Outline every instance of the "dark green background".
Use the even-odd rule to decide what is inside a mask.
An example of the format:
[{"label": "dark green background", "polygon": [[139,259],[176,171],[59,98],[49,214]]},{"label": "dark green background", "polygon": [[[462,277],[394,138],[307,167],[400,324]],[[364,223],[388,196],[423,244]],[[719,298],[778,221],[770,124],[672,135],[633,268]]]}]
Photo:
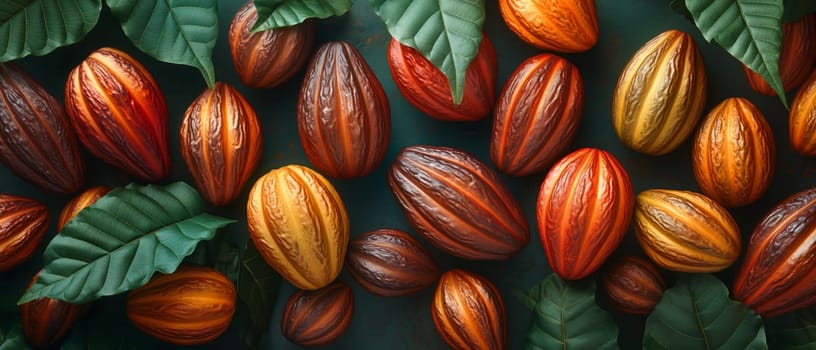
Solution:
[{"label": "dark green background", "polygon": [[[647,40],[667,29],[679,29],[692,34],[704,55],[708,77],[708,108],[731,96],[747,97],[761,109],[773,128],[777,146],[777,167],[771,189],[757,204],[731,211],[741,226],[745,243],[752,227],[772,205],[788,195],[811,186],[815,170],[813,162],[790,151],[787,133],[787,113],[777,98],[763,96],[750,90],[739,63],[716,45],[706,43],[691,22],[671,10],[667,1],[659,0],[597,1],[600,40],[590,52],[566,56],[579,67],[585,86],[585,108],[580,130],[572,148],[588,146],[606,149],[616,155],[630,174],[636,192],[651,188],[700,190],[692,176],[689,141],[672,154],[660,157],[642,155],[626,149],[617,139],[611,127],[611,99],[618,75],[632,54]],[[341,39],[354,43],[377,74],[391,102],[393,132],[385,161],[373,174],[357,180],[332,180],[347,206],[351,222],[351,237],[370,230],[387,227],[411,230],[387,187],[385,170],[401,147],[416,144],[447,145],[467,150],[489,164],[490,118],[474,123],[442,123],[421,114],[402,97],[392,81],[385,56],[390,36],[364,0],[358,0],[349,15],[318,22],[318,43]],[[230,20],[242,1],[219,0],[219,36],[214,56],[217,79],[235,85],[255,108],[263,125],[264,149],[262,160],[240,198],[230,207],[209,211],[239,220],[223,233],[238,243],[247,237],[245,211],[246,195],[252,182],[268,170],[292,163],[309,165],[297,138],[295,105],[302,72],[285,85],[265,91],[242,87],[233,69],[226,38]],[[127,40],[106,8],[98,25],[82,43],[60,49],[45,57],[29,57],[19,62],[54,95],[61,99],[68,71],[98,47],[113,46],[135,55],[154,75],[167,99],[173,171],[168,181],[192,181],[179,152],[177,131],[184,110],[206,85],[195,68],[160,63],[140,53]],[[340,277],[354,288],[355,312],[351,328],[328,349],[447,349],[429,317],[432,288],[412,296],[396,298],[375,297],[359,287],[345,271]],[[550,272],[535,226],[535,199],[544,174],[521,178],[502,177],[524,209],[533,234],[529,245],[513,258],[503,262],[472,262],[453,258],[432,247],[432,253],[444,270],[460,267],[482,274],[495,283],[503,293],[508,315],[508,348],[521,349],[532,313],[512,296],[511,290],[530,288]],[[485,29],[497,49],[499,65],[499,88],[521,61],[541,52],[521,42],[504,24],[495,1],[488,1]],[[54,232],[53,223],[69,197],[53,197],[0,168],[0,192],[29,196],[44,201],[51,208],[52,227],[39,252]],[[10,272],[0,273],[0,293],[6,306],[21,294],[24,285],[42,264],[39,253]],[[295,289],[287,283],[283,283],[268,334],[263,340],[264,349],[289,349],[298,348],[283,338],[279,329],[282,306]],[[87,156],[88,184],[124,185],[130,181],[121,172]],[[638,348],[645,318],[617,315],[621,331],[620,344],[625,348]],[[113,314],[108,324],[126,322],[120,296],[99,303],[91,319]],[[234,324],[230,331],[215,342],[200,348],[234,348],[240,344]],[[618,253],[641,254],[633,235],[629,231]],[[717,274],[730,286],[733,268]],[[108,326],[92,330],[100,336],[108,335]]]}]

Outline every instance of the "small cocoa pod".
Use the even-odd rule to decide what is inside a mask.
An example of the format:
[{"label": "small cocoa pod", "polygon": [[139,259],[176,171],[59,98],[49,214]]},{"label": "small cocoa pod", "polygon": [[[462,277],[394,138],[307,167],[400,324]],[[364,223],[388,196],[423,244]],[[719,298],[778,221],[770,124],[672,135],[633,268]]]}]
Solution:
[{"label": "small cocoa pod", "polygon": [[47,206],[33,199],[19,196],[0,194],[0,272],[6,271],[26,260],[36,249],[48,229],[49,216]]},{"label": "small cocoa pod", "polygon": [[[86,311],[87,305],[83,304],[72,304],[61,300],[49,298],[39,298],[20,305],[23,330],[26,341],[30,344],[40,348],[49,348],[61,341],[64,336],[68,333],[82,314]],[[25,290],[30,289],[39,276],[39,271],[29,283]]]},{"label": "small cocoa pod", "polygon": [[100,198],[109,192],[110,188],[103,186],[96,186],[91,188],[90,188],[75,197],[64,206],[57,223],[57,231],[61,231],[65,224],[72,219],[83,209],[94,203]]},{"label": "small cocoa pod", "polygon": [[390,137],[390,108],[386,95],[374,73],[354,46],[346,42],[331,42],[325,44],[318,49],[309,65],[298,99],[297,117],[300,139],[309,160],[317,169],[335,178],[354,178],[366,175],[379,166],[385,155]]},{"label": "small cocoa pod", "polygon": [[181,153],[198,189],[204,198],[216,206],[223,206],[233,201],[238,195],[259,161],[262,149],[262,138],[260,125],[255,112],[249,103],[240,93],[227,83],[217,82],[212,89],[207,89],[189,106],[184,115],[179,133]]},{"label": "small cocoa pod", "polygon": [[292,26],[267,30],[255,33],[250,32],[257,19],[257,11],[252,1],[248,1],[237,12],[233,18],[229,29],[228,38],[233,64],[240,79],[244,85],[255,88],[271,88],[279,85],[293,77],[306,63],[314,47],[314,41],[315,29],[312,21],[308,21]]},{"label": "small cocoa pod", "polygon": [[454,256],[476,260],[500,260],[509,258],[529,242],[529,228],[520,207],[510,192],[501,182],[497,174],[475,157],[463,151],[445,147],[415,145],[404,148],[398,155],[388,171],[388,179],[391,189],[408,220],[415,230],[437,247]]},{"label": "small cocoa pod", "polygon": [[606,268],[600,278],[600,288],[612,306],[619,311],[632,314],[649,314],[660,300],[666,286],[662,276],[656,267],[651,263],[643,258],[632,256],[625,256],[615,261]]},{"label": "small cocoa pod", "polygon": [[186,346],[208,343],[221,335],[229,327],[235,310],[236,292],[234,284],[224,275],[210,267],[190,267],[182,266],[171,274],[155,276],[149,283],[132,291],[128,296],[126,306],[127,315],[136,327],[151,336],[168,343]]},{"label": "small cocoa pod", "polygon": [[594,0],[499,0],[499,8],[503,18],[508,27],[520,38],[525,42],[541,49],[565,53],[575,53],[587,51],[597,43],[599,31]]},{"label": "small cocoa pod", "polygon": [[816,157],[816,70],[814,72],[797,93],[792,103],[789,115],[789,131],[790,143],[794,151],[806,157]]},{"label": "small cocoa pod", "polygon": [[477,54],[466,70],[465,84],[461,104],[455,104],[452,97],[450,84],[446,76],[417,50],[392,39],[388,48],[388,61],[392,78],[397,87],[408,102],[423,113],[438,120],[447,121],[459,121],[463,122],[479,120],[489,115],[495,102],[495,95],[498,66],[495,49],[488,37],[484,34]]},{"label": "small cocoa pod", "polygon": [[[816,35],[816,16],[812,14],[795,21],[782,24],[782,39],[778,65],[780,77],[783,89],[786,93],[791,91],[803,83],[811,72],[816,61],[816,43],[813,39]],[[773,96],[777,94],[763,77],[743,64],[744,72],[752,89],[764,95]]]},{"label": "small cocoa pod", "polygon": [[352,320],[354,305],[354,299],[352,289],[346,284],[341,281],[337,281],[318,290],[310,291],[299,290],[289,298],[282,315],[281,330],[285,338],[299,346],[309,347],[325,345],[335,340],[347,330]]},{"label": "small cocoa pod", "polygon": [[414,238],[405,232],[391,229],[381,229],[357,236],[349,242],[347,261],[348,270],[356,281],[367,290],[372,293],[383,296],[399,296],[415,293],[428,287],[436,281],[439,275],[439,267],[425,248]]},{"label": "small cocoa pod", "polygon": [[525,176],[544,170],[566,152],[577,133],[583,109],[583,82],[577,67],[565,59],[554,55],[545,53],[529,58],[514,71],[504,87],[496,107],[490,148],[491,152],[491,159],[500,171],[513,176]]},{"label": "small cocoa pod", "polygon": [[70,72],[65,89],[65,100],[66,110],[81,142],[91,154],[141,180],[158,181],[166,177],[170,170],[170,159],[167,142],[167,111],[164,96],[150,73],[136,59],[121,51],[110,48],[101,48],[91,54],[78,66]]},{"label": "small cocoa pod", "polygon": [[506,312],[502,296],[496,287],[487,279],[477,274],[457,269],[445,272],[441,277],[433,298],[431,310],[434,323],[437,330],[451,348],[463,350],[493,350],[504,349],[506,345]]}]

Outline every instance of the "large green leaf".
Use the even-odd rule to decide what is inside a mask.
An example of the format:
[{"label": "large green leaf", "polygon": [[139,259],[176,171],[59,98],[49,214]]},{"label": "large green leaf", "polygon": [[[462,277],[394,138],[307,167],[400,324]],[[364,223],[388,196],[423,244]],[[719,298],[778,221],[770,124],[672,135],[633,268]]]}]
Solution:
[{"label": "large green leaf", "polygon": [[0,61],[4,62],[24,57],[30,55],[45,55],[60,47],[78,42],[96,25],[101,11],[101,0],[0,0]]},{"label": "large green leaf", "polygon": [[771,349],[807,350],[812,349],[816,349],[816,307],[812,307],[765,320],[765,327],[767,330],[768,343]]},{"label": "large green leaf", "polygon": [[312,18],[325,18],[343,15],[351,9],[352,5],[352,0],[255,0],[254,3],[258,12],[258,19],[253,27],[253,31],[261,31],[275,28],[291,26],[301,23],[306,20]]},{"label": "large green leaf", "polygon": [[187,65],[198,68],[201,72],[208,86],[213,87],[215,80],[215,74],[212,59],[212,54],[218,34],[217,0],[105,0],[111,11],[119,20],[125,33],[136,47],[158,60],[170,63]]},{"label": "large green leaf", "polygon": [[565,282],[556,275],[552,274],[527,293],[518,293],[519,299],[526,305],[534,311],[533,323],[528,333],[526,349],[617,349],[618,327],[609,313],[599,307],[595,301],[595,281],[583,281]]},{"label": "large green leaf", "polygon": [[239,312],[239,317],[244,317],[239,321],[240,335],[244,342],[252,348],[256,348],[261,335],[269,329],[272,314],[274,310],[277,294],[281,281],[281,276],[269,266],[257,251],[252,241],[248,240],[239,272],[237,286],[240,305],[243,312]]},{"label": "large green leaf", "polygon": [[[26,350],[31,348],[27,343],[24,337],[22,327],[20,323],[3,322],[0,326],[0,350]],[[1,314],[0,316],[7,316]]]},{"label": "large green leaf", "polygon": [[728,290],[722,282],[710,275],[679,275],[675,285],[664,292],[663,297],[647,319],[643,341],[643,349],[687,349],[691,350],[706,349],[767,349],[762,319],[754,312],[742,304],[728,298]]},{"label": "large green leaf", "polygon": [[453,99],[456,104],[461,104],[467,68],[476,56],[482,39],[482,29],[485,18],[484,0],[370,0],[371,5],[376,13],[385,23],[391,35],[400,42],[416,49],[444,73],[449,81]]},{"label": "large green leaf", "polygon": [[761,75],[778,94],[783,103],[787,108],[787,103],[779,71],[778,64],[781,46],[781,21],[783,13],[783,0],[685,0],[686,6],[691,13],[697,26],[701,31],[706,40],[716,42],[734,57],[754,71]]},{"label": "large green leaf", "polygon": [[44,254],[44,268],[34,285],[23,296],[17,304],[43,297],[55,298],[74,303],[85,303],[105,296],[118,294],[146,284],[155,272],[173,273],[184,257],[192,253],[199,241],[211,239],[218,229],[233,221],[203,213],[203,200],[195,189],[181,181],[165,186],[148,185],[144,186],[131,185],[113,190],[76,215],[48,245]]},{"label": "large green leaf", "polygon": [[786,22],[795,21],[805,16],[816,12],[816,1],[812,0],[784,0],[784,7],[785,5],[783,20]]}]

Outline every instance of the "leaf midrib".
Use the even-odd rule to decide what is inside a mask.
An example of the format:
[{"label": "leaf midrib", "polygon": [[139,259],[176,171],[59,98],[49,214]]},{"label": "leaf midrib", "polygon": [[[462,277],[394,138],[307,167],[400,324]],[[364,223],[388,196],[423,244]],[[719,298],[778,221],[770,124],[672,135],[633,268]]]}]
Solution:
[{"label": "leaf midrib", "polygon": [[206,69],[207,65],[201,60],[197,52],[193,47],[193,42],[188,37],[183,29],[178,17],[175,12],[175,8],[170,4],[171,0],[163,0],[168,9],[168,11],[177,27],[180,35],[183,39],[189,49],[199,68],[207,74],[206,81],[208,85],[212,85],[210,82],[214,79]]},{"label": "leaf midrib", "polygon": [[692,305],[693,311],[705,345],[705,350],[711,350],[711,347],[703,322],[700,317],[700,313],[699,308],[696,302],[696,296],[692,288],[688,287],[690,301]]}]

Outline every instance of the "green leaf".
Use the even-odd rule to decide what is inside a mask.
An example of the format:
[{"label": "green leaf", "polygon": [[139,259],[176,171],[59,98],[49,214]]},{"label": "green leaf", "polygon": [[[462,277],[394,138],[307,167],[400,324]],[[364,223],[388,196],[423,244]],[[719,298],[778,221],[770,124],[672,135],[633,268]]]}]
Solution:
[{"label": "green leaf", "polygon": [[199,241],[211,239],[216,230],[234,221],[203,213],[203,201],[196,190],[181,181],[165,186],[148,185],[144,186],[131,185],[113,190],[76,215],[48,245],[44,253],[44,268],[34,285],[23,296],[17,304],[43,297],[55,298],[73,303],[86,303],[104,296],[119,294],[146,284],[155,272],[168,273],[175,271],[182,259],[193,251]]},{"label": "green leaf", "polygon": [[767,329],[768,343],[771,349],[807,350],[816,348],[816,307],[811,307],[769,319],[765,320],[765,328]]},{"label": "green leaf", "polygon": [[595,299],[595,282],[586,280],[566,282],[554,274],[552,274],[527,293],[517,293],[521,301],[535,312],[532,325],[528,333],[526,349],[617,349],[618,328],[611,315],[596,304]]},{"label": "green leaf", "polygon": [[485,18],[485,6],[483,0],[370,0],[370,4],[376,13],[385,23],[391,35],[401,43],[416,49],[445,74],[449,81],[454,103],[461,104],[467,68],[476,56],[482,39],[482,29]]},{"label": "green leaf", "polygon": [[675,285],[664,292],[663,297],[647,319],[643,341],[643,349],[741,349],[767,349],[764,329],[761,317],[742,304],[728,298],[728,290],[722,282],[710,275],[679,275]]},{"label": "green leaf", "polygon": [[0,5],[0,62],[13,60],[31,55],[45,55],[60,47],[79,42],[96,25],[101,11],[101,0],[73,0],[69,1],[61,0],[1,0]]},{"label": "green leaf", "polygon": [[816,1],[812,0],[784,0],[784,6],[785,6],[783,18],[783,22],[790,22],[798,20],[812,13],[816,12]]},{"label": "green leaf", "polygon": [[783,13],[783,0],[685,0],[687,7],[691,13],[697,26],[707,41],[715,41],[734,57],[754,71],[761,75],[778,94],[783,104],[787,109],[787,103],[778,67],[781,44],[781,20]]},{"label": "green leaf", "polygon": [[301,23],[310,18],[317,18],[321,19],[330,17],[343,15],[350,10],[353,4],[351,0],[255,0],[254,3],[258,12],[258,19],[254,25],[252,31],[255,32],[277,28],[291,26]]},{"label": "green leaf", "polygon": [[199,68],[208,86],[212,88],[216,79],[212,59],[212,54],[218,34],[217,0],[105,0],[111,11],[119,20],[126,35],[139,49],[158,60],[170,63],[186,65]]},{"label": "green leaf", "polygon": [[216,243],[215,248],[210,250],[211,252],[208,259],[213,268],[221,272],[234,282],[237,281],[241,266],[241,251],[237,246],[227,239],[221,239]]},{"label": "green leaf", "polygon": [[19,323],[9,323],[5,322],[0,328],[0,350],[27,350],[32,348],[27,343],[24,336],[21,324]]},{"label": "green leaf", "polygon": [[252,348],[256,348],[261,335],[268,330],[275,304],[279,287],[281,282],[281,276],[269,266],[257,251],[252,241],[248,240],[239,272],[237,286],[239,299],[246,312],[238,314],[244,318],[240,323],[240,335],[244,342]]}]

